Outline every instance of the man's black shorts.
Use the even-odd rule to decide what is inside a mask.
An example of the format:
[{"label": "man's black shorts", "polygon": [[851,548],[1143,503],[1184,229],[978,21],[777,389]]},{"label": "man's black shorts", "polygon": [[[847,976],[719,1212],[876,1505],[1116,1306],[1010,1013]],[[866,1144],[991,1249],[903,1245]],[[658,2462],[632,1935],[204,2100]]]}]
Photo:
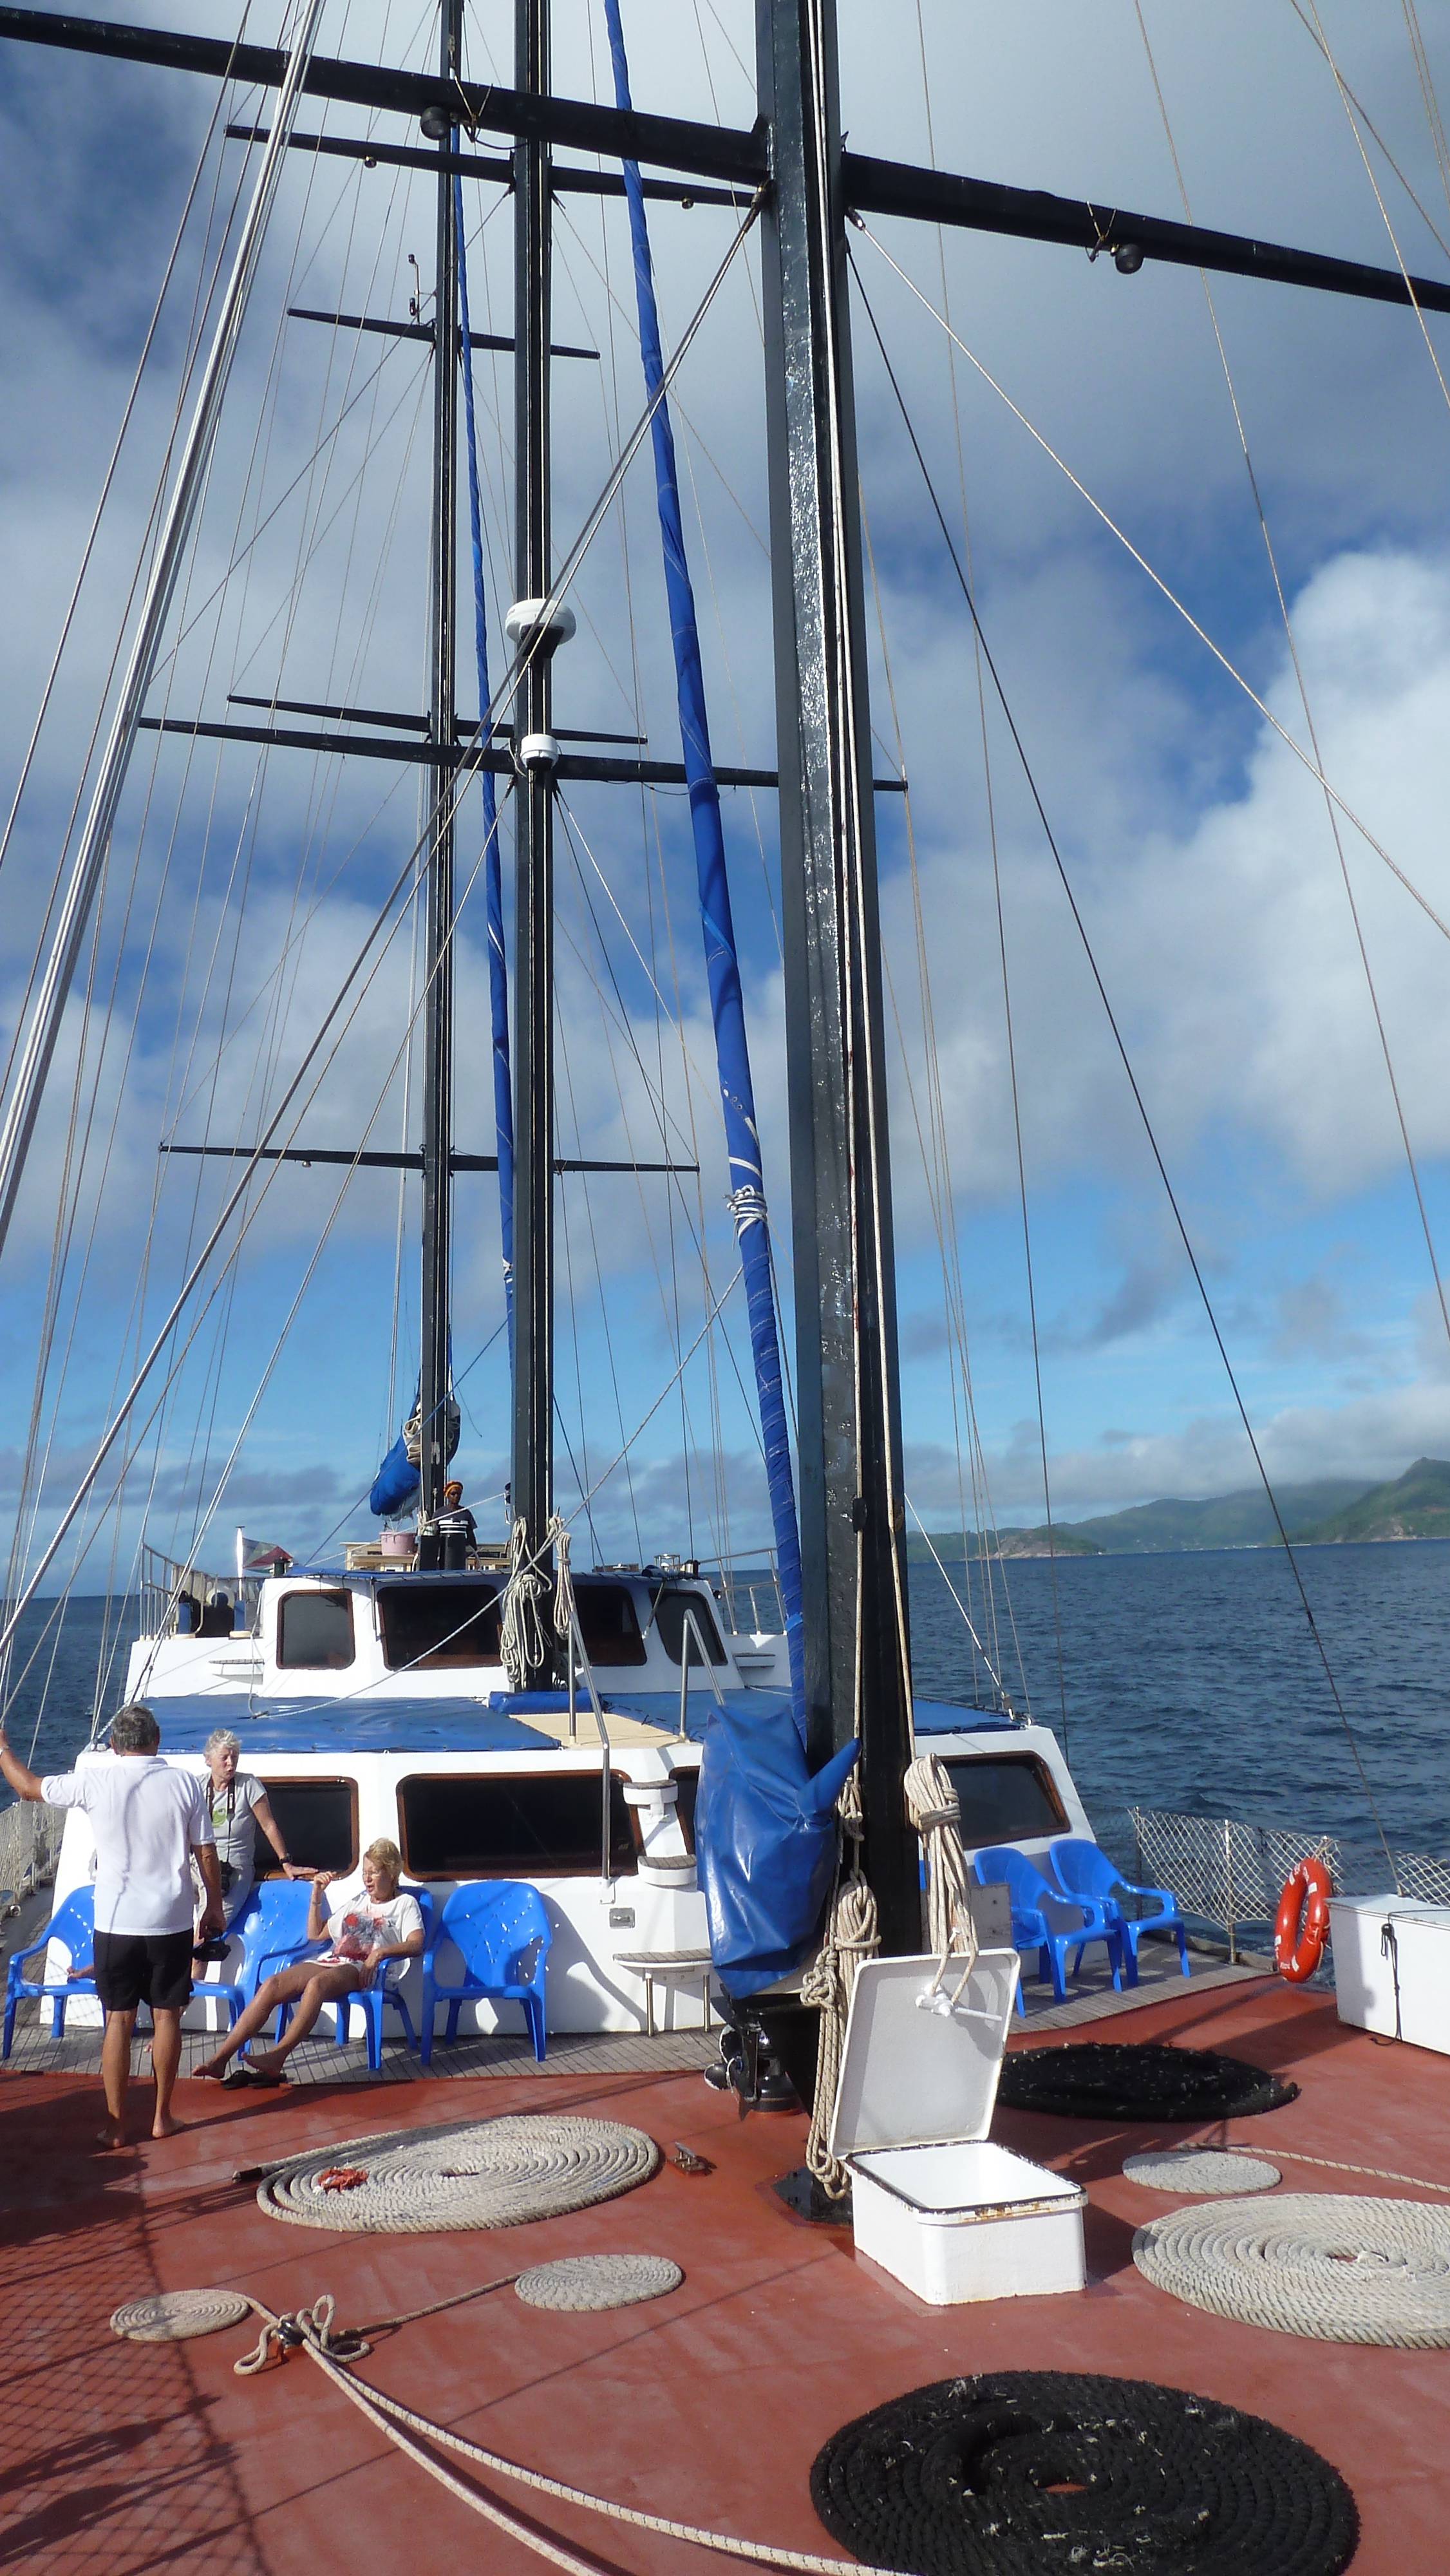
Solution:
[{"label": "man's black shorts", "polygon": [[182,2010],[191,1997],[193,1929],[189,1926],[178,1932],[153,1937],[97,1930],[94,1941],[95,1984],[99,1999],[107,2011],[132,2012],[143,2000],[154,2010]]}]

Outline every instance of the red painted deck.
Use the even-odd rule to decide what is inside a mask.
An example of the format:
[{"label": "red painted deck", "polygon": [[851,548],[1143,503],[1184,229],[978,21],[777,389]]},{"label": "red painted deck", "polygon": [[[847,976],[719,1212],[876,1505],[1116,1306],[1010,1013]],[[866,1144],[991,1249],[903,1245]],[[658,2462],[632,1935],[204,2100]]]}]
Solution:
[{"label": "red painted deck", "polygon": [[[76,2075],[17,2075],[0,2085],[6,2382],[0,2503],[9,2565],[120,2576],[199,2561],[211,2576],[301,2576],[344,2567],[382,2576],[483,2565],[503,2576],[543,2563],[486,2526],[395,2453],[301,2354],[256,2381],[233,2377],[242,2329],[168,2349],[119,2342],[106,2321],[121,2299],[159,2289],[234,2283],[281,2310],[334,2291],[341,2322],[374,2319],[568,2251],[643,2250],[674,2256],[686,2280],[667,2300],[598,2317],[558,2317],[525,2308],[509,2290],[378,2339],[360,2374],[432,2416],[530,2464],[643,2508],[786,2546],[831,2552],[809,2504],[808,2469],[819,2444],[846,2419],[917,2383],[993,2365],[1084,2369],[1163,2379],[1266,2415],[1315,2444],[1349,2480],[1363,2521],[1355,2576],[1439,2576],[1450,2563],[1444,2430],[1450,2354],[1336,2346],[1221,2322],[1155,2293],[1131,2265],[1132,2227],[1174,2203],[1123,2181],[1124,2153],[1182,2135],[1000,2113],[993,2134],[1088,2186],[1087,2294],[933,2312],[852,2254],[848,2233],[792,2222],[767,2187],[801,2155],[799,2117],[737,2117],[697,2076],[561,2075],[240,2098],[184,2082],[177,2099],[186,2134],[112,2159],[92,2154],[99,2088]],[[375,2129],[546,2107],[616,2115],[715,2158],[715,2173],[693,2181],[668,2168],[632,2196],[558,2220],[501,2232],[384,2239],[314,2234],[265,2219],[232,2168]],[[1302,2097],[1284,2111],[1229,2125],[1236,2140],[1403,2172],[1450,2186],[1450,2061],[1340,2029],[1332,2002],[1262,1982],[1154,2003],[1116,2023],[1111,2034],[1226,2047],[1298,2080]],[[683,2548],[504,2490],[507,2500],[611,2569],[653,2571],[705,2563]],[[1415,2195],[1409,2187],[1286,2161],[1286,2188]]]}]

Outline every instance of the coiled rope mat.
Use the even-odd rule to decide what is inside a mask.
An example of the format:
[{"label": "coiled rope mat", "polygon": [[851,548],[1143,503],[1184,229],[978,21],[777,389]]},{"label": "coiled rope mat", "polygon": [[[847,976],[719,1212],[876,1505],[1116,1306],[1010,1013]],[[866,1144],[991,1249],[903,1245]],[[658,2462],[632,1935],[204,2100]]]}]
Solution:
[{"label": "coiled rope mat", "polygon": [[660,2163],[659,2149],[642,2131],[614,2122],[554,2115],[517,2115],[426,2130],[398,2131],[368,2144],[365,2154],[366,2179],[351,2189],[323,2189],[321,2179],[335,2165],[337,2149],[318,2149],[265,2176],[257,2188],[257,2203],[269,2216],[291,2224],[349,2232],[405,2232],[497,2228],[563,2214],[609,2199],[650,2178]]},{"label": "coiled rope mat", "polygon": [[1296,2098],[1299,2088],[1251,2064],[1214,2052],[1158,2043],[1083,2043],[1010,2051],[1003,2063],[996,2100],[1004,2106],[1070,2117],[1192,2123],[1249,2115],[1280,2107]]},{"label": "coiled rope mat", "polygon": [[1123,2160],[1123,2176],[1150,2190],[1209,2197],[1237,2196],[1272,2189],[1282,2180],[1279,2166],[1243,2152],[1225,2152],[1203,2147],[1184,2146],[1130,2155]]},{"label": "coiled rope mat", "polygon": [[1417,2349],[1450,2345],[1450,2211],[1433,2204],[1325,2193],[1281,2195],[1270,2202],[1234,2201],[1171,2213],[1135,2232],[1134,2263],[1150,2282],[1189,2304],[1226,2318],[1324,2340]]},{"label": "coiled rope mat", "polygon": [[167,2291],[123,2304],[110,2317],[111,2330],[120,2337],[143,2342],[167,2342],[211,2334],[246,2320],[252,2309],[247,2296],[218,2289]]},{"label": "coiled rope mat", "polygon": [[844,2547],[911,2576],[1093,2576],[1093,2571],[1132,2571],[1143,2576],[1340,2576],[1358,2543],[1358,2518],[1351,2493],[1334,2469],[1301,2441],[1263,2420],[1180,2390],[1093,2375],[1005,2372],[930,2384],[864,2416],[835,2434],[815,2459],[810,2486],[820,2520]]}]

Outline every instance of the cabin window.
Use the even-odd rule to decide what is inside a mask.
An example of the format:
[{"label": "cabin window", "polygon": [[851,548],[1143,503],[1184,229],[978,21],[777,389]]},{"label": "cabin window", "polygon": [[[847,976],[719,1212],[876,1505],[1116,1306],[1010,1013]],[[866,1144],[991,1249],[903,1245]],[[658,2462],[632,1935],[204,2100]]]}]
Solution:
[{"label": "cabin window", "polygon": [[[402,1781],[398,1787],[399,1839],[408,1873],[421,1878],[599,1876],[601,1867],[602,1785],[598,1772],[417,1776]],[[622,1776],[613,1774],[610,1786],[610,1873],[616,1877],[635,1870],[638,1837],[634,1814],[624,1801]]]},{"label": "cabin window", "polygon": [[277,1662],[280,1668],[342,1669],[351,1665],[355,1657],[352,1598],[348,1591],[326,1592],[311,1590],[284,1595],[279,1610]]},{"label": "cabin window", "polygon": [[385,1663],[393,1670],[409,1668],[433,1670],[462,1665],[497,1664],[500,1659],[499,1593],[493,1583],[406,1583],[379,1587],[378,1598]]},{"label": "cabin window", "polygon": [[630,1587],[623,1584],[580,1582],[576,1586],[576,1605],[585,1652],[591,1663],[612,1666],[643,1665],[648,1659]]},{"label": "cabin window", "polygon": [[1034,1755],[946,1759],[946,1766],[957,1793],[961,1809],[963,1843],[969,1850],[997,1843],[1015,1842],[1060,1834],[1068,1829],[1068,1820],[1048,1767]]},{"label": "cabin window", "polygon": [[686,1614],[688,1610],[696,1635],[689,1637],[689,1662],[693,1668],[702,1666],[701,1646],[711,1664],[724,1667],[728,1660],[709,1602],[698,1592],[662,1588],[654,1593],[654,1624],[671,1662],[680,1665],[687,1635]]},{"label": "cabin window", "polygon": [[[309,1868],[348,1873],[358,1864],[357,1785],[349,1778],[294,1780],[267,1779],[263,1782],[273,1816],[292,1860]],[[268,1839],[258,1829],[255,1839],[257,1878],[280,1876],[282,1865]]]}]

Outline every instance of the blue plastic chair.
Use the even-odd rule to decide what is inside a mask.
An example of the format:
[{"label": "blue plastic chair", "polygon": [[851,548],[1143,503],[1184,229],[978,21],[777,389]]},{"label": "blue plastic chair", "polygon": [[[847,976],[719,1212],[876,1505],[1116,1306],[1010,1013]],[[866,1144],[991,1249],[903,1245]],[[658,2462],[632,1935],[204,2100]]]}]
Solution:
[{"label": "blue plastic chair", "polygon": [[[337,2046],[348,2046],[352,2007],[359,2007],[364,2014],[369,2070],[377,2073],[381,2069],[384,2005],[391,2005],[401,2017],[408,2046],[417,2048],[420,2043],[397,1983],[411,1963],[407,1958],[385,1961],[382,1972],[371,1987],[334,1999]],[[414,1896],[422,1911],[425,1948],[432,1935],[435,1909],[432,1895],[425,1887],[399,1882],[399,1892]],[[423,2047],[423,2062],[427,2062],[427,2046]]]},{"label": "blue plastic chair", "polygon": [[[437,1929],[425,1946],[421,2019],[421,2063],[431,2062],[435,2003],[448,2004],[445,2044],[455,2042],[461,2004],[478,1998],[516,2000],[522,2004],[537,2063],[545,2058],[545,1969],[552,1936],[548,1916],[538,1889],[526,1882],[491,1880],[461,1884],[446,1901]],[[450,1942],[463,1960],[463,1982],[443,1983],[438,1974],[439,1952]]]},{"label": "blue plastic chair", "polygon": [[1055,1878],[1066,1896],[1095,1900],[1121,1928],[1129,1986],[1138,1983],[1138,1943],[1144,1930],[1169,1930],[1175,1936],[1183,1977],[1190,1976],[1184,1921],[1175,1895],[1166,1888],[1135,1885],[1122,1879],[1106,1853],[1095,1842],[1068,1837],[1053,1843],[1049,1856]]},{"label": "blue plastic chair", "polygon": [[[94,1938],[94,1887],[89,1884],[75,1890],[59,1908],[44,1931],[25,1949],[13,1954],[8,1964],[0,2061],[9,2060],[17,2007],[21,1998],[50,1998],[52,2003],[51,2037],[63,2037],[67,2002],[78,1995],[95,1998],[96,1990],[90,1968]],[[82,1967],[82,1974],[59,1981],[27,1979],[24,1973],[25,1963],[46,1951],[52,1940],[64,1947],[73,1966]]]},{"label": "blue plastic chair", "polygon": [[1055,2001],[1066,2000],[1064,1961],[1067,1951],[1076,1948],[1075,1974],[1087,1942],[1102,1940],[1108,1948],[1114,1989],[1122,1988],[1123,1929],[1095,1898],[1060,1893],[1042,1877],[1032,1862],[1013,1846],[994,1846],[978,1851],[973,1859],[976,1876],[983,1885],[1006,1882],[1011,1904],[1013,1946],[1020,1951],[1036,1947],[1039,1954],[1039,1979],[1051,1978]]},{"label": "blue plastic chair", "polygon": [[227,1937],[241,1940],[242,1957],[233,1979],[196,1976],[193,1987],[193,2001],[227,2003],[229,2030],[255,1996],[263,1977],[305,1953],[310,1884],[282,1879],[269,1879],[253,1884],[239,1913],[226,1926]]}]

